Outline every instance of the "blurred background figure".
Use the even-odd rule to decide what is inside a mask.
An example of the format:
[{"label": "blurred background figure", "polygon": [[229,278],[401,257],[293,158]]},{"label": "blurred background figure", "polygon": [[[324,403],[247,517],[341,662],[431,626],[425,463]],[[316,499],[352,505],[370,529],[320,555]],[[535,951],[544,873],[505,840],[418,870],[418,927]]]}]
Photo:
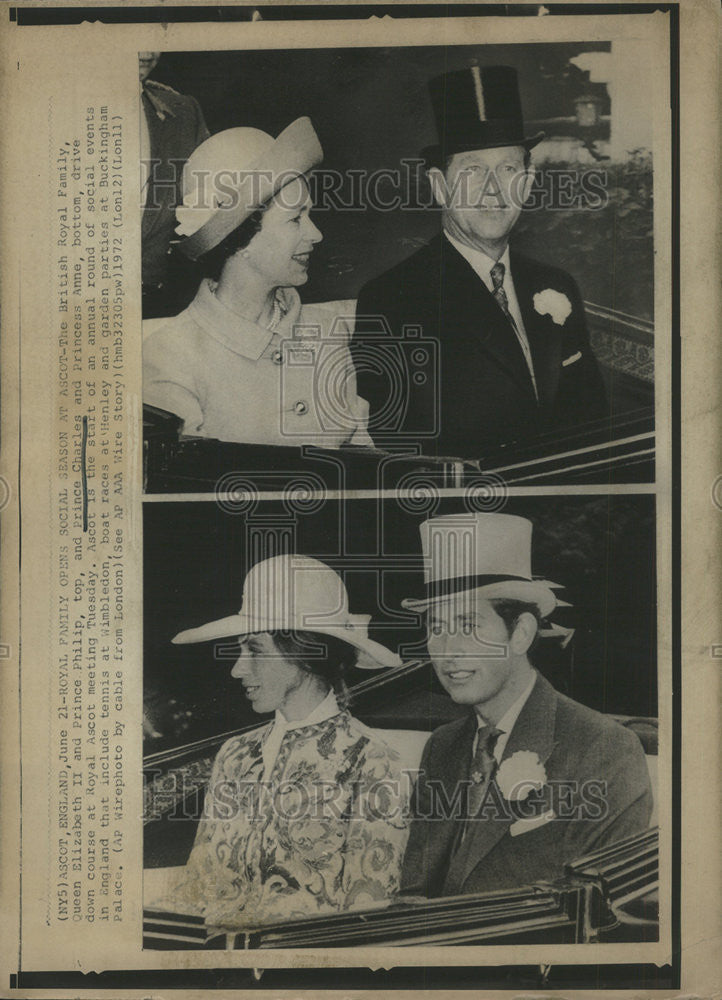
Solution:
[{"label": "blurred background figure", "polygon": [[175,236],[175,208],[179,198],[182,169],[187,158],[209,135],[200,106],[195,98],[179,93],[167,85],[149,78],[160,57],[160,52],[139,52],[139,72],[141,105],[140,126],[140,175],[142,214],[142,270],[143,318],[174,315],[186,305],[199,280],[192,281],[190,265],[177,255],[170,255],[170,245]]}]

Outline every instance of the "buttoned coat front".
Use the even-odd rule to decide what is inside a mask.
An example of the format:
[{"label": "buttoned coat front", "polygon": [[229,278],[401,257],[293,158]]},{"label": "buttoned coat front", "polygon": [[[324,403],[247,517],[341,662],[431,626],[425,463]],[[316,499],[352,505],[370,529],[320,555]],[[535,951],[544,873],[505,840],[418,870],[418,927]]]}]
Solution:
[{"label": "buttoned coat front", "polygon": [[334,449],[347,442],[369,444],[365,431],[367,405],[357,396],[355,375],[348,348],[354,305],[349,301],[302,305],[295,289],[280,289],[277,296],[283,315],[274,332],[243,318],[216,299],[210,281],[203,281],[191,305],[176,317],[152,321],[153,330],[144,342],[144,402],[172,412],[184,420],[184,433],[231,442],[294,446],[313,444]]}]

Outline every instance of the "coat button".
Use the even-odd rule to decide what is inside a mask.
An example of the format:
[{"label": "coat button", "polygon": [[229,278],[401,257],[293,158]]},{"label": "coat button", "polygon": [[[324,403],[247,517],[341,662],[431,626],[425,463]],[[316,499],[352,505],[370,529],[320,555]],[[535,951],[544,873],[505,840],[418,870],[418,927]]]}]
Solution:
[{"label": "coat button", "polygon": [[271,355],[271,359],[273,363],[280,366],[283,362],[282,352],[279,350],[275,350]]},{"label": "coat button", "polygon": [[301,416],[305,415],[308,411],[308,404],[302,400],[295,403],[294,410],[297,415]]}]

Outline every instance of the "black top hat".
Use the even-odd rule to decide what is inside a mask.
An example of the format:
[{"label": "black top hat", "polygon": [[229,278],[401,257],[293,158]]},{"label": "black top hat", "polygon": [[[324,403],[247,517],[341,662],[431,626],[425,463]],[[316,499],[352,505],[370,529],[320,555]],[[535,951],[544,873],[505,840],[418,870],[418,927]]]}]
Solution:
[{"label": "black top hat", "polygon": [[425,158],[442,163],[445,157],[464,151],[509,146],[522,146],[528,150],[544,138],[545,132],[540,132],[531,137],[525,137],[516,69],[505,66],[474,67],[452,72],[433,78],[428,85],[440,142],[423,150]]}]

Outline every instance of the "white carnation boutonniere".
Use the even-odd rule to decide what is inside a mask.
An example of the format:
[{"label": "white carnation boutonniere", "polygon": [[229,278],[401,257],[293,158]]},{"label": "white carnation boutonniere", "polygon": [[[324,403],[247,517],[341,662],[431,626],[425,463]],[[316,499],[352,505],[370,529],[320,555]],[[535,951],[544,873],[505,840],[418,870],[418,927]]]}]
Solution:
[{"label": "white carnation boutonniere", "polygon": [[539,791],[545,785],[547,778],[544,766],[536,753],[529,751],[519,751],[502,761],[496,775],[496,783],[504,798],[508,801],[521,801],[526,799],[532,791]]},{"label": "white carnation boutonniere", "polygon": [[558,325],[563,325],[572,311],[571,303],[566,295],[553,289],[549,288],[538,293],[534,294],[533,301],[534,307],[537,313],[541,315],[549,315],[554,323]]}]

